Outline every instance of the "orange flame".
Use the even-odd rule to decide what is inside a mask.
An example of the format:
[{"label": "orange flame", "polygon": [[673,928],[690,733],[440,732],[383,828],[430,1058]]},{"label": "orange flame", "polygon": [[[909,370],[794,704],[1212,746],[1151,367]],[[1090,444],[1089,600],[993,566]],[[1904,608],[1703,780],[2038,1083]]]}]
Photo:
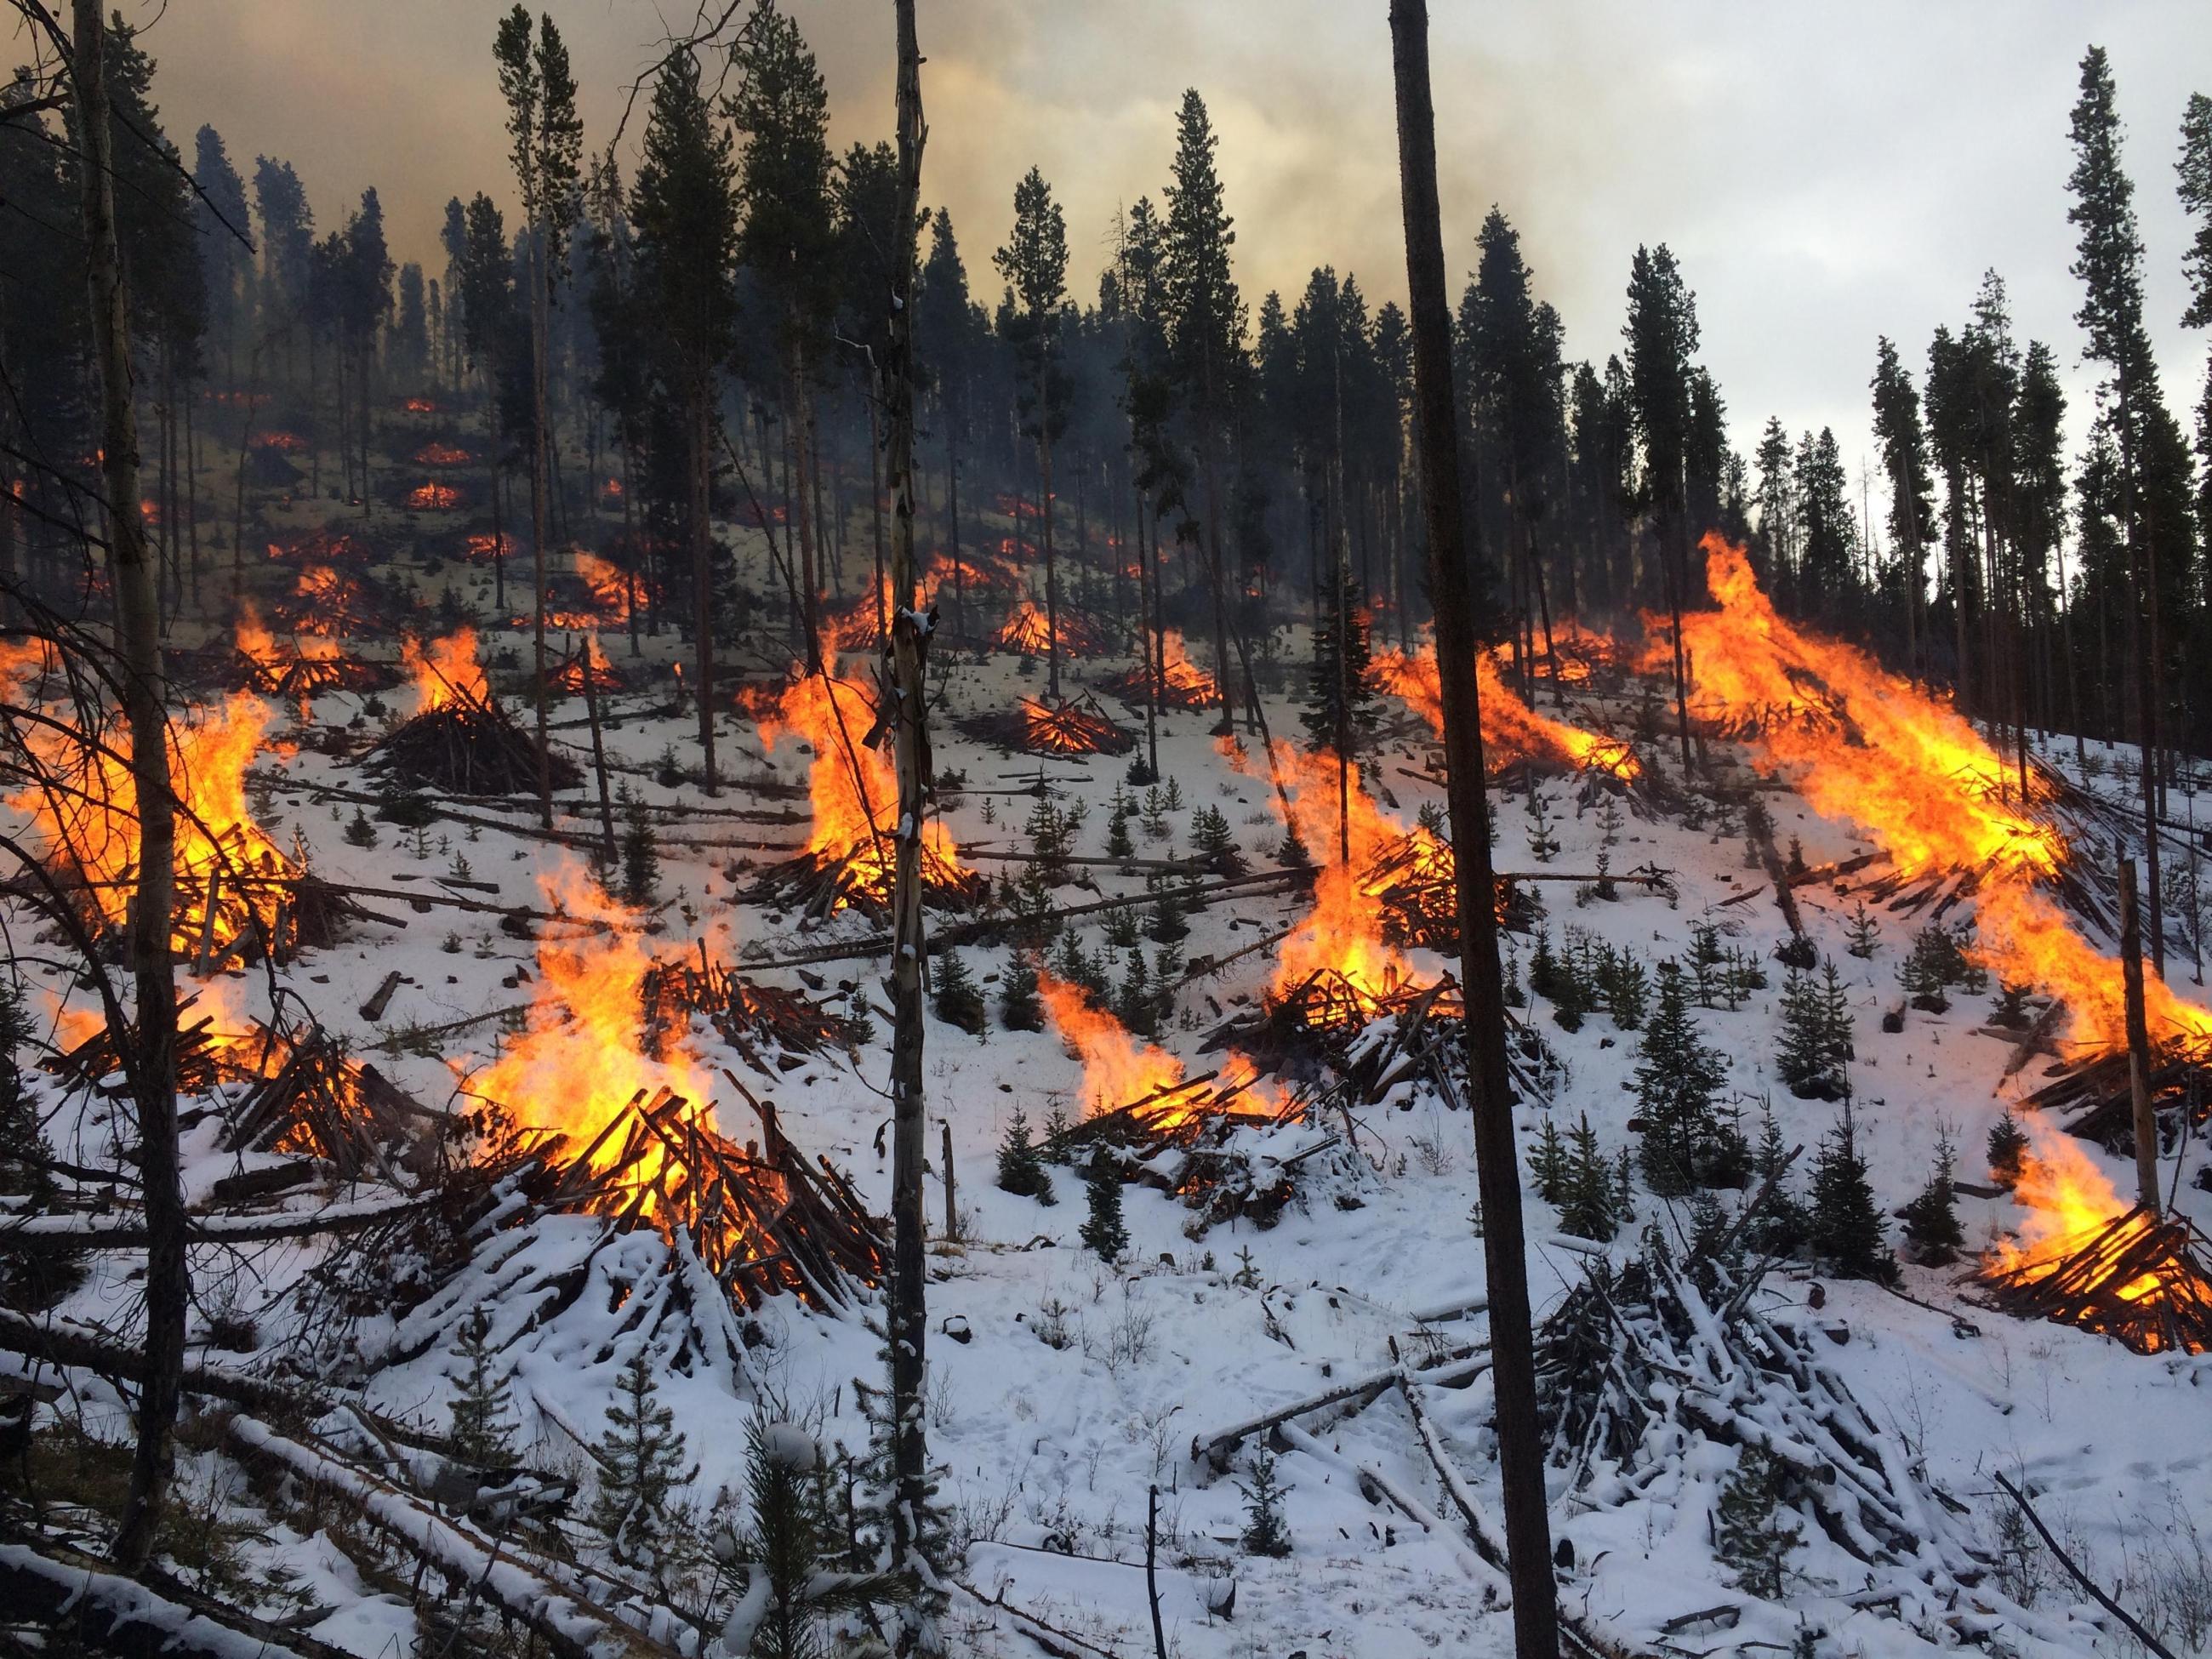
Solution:
[{"label": "orange flame", "polygon": [[[1780,617],[1759,586],[1744,550],[1709,532],[1704,539],[1710,586],[1721,608],[1682,617],[1695,696],[1732,714],[1767,715],[1749,748],[1755,765],[1786,774],[1816,812],[1861,823],[1907,877],[1924,871],[1986,866],[1977,893],[1975,956],[2008,981],[2043,986],[2066,1000],[2082,1034],[2115,1048],[2125,1040],[2121,964],[2086,941],[2037,881],[2058,871],[2067,849],[2058,831],[2006,796],[2007,764],[1961,715],[1851,647],[1802,633]],[[2154,1033],[2212,1038],[2212,1012],[2185,1001],[2154,977],[2144,987]],[[1669,647],[1656,640],[1644,665],[1655,670]]]},{"label": "orange flame", "polygon": [[434,481],[422,483],[411,491],[408,498],[410,508],[420,510],[449,510],[458,506],[461,494],[457,487]]},{"label": "orange flame", "polygon": [[414,459],[417,464],[434,466],[448,466],[466,464],[471,458],[469,452],[458,447],[434,441],[424,446],[416,453]]},{"label": "orange flame", "polygon": [[[1998,1269],[2008,1270],[2059,1261],[2088,1234],[2131,1207],[2073,1137],[2029,1116],[2024,1121],[2031,1145],[2022,1154],[2014,1197],[2029,1211],[2016,1240],[2000,1240],[1993,1249],[1993,1263]],[[2130,1300],[2156,1283],[2151,1276],[2120,1292]]]},{"label": "orange flame", "polygon": [[[547,908],[583,922],[600,924],[600,931],[569,938],[542,935],[536,948],[539,978],[524,1034],[491,1064],[466,1075],[470,1091],[504,1103],[527,1126],[560,1131],[580,1150],[592,1142],[641,1090],[649,1097],[664,1086],[686,1100],[695,1115],[711,1111],[711,1075],[684,1031],[672,1039],[665,1058],[655,1060],[643,1051],[641,987],[653,962],[640,914],[606,897],[579,860],[565,857],[558,867],[538,878]],[[623,1149],[619,1135],[611,1137],[591,1160],[595,1171],[610,1167]],[[641,1167],[635,1177],[649,1187],[653,1170]],[[647,1155],[657,1163],[663,1155],[657,1148]]]},{"label": "orange flame", "polygon": [[[785,737],[794,737],[812,748],[809,780],[812,820],[806,851],[824,860],[850,860],[857,887],[889,892],[896,857],[890,833],[895,829],[898,795],[895,769],[879,750],[864,743],[876,720],[873,702],[866,686],[836,675],[839,629],[830,625],[823,632],[823,672],[798,674],[782,693],[773,712],[758,718],[758,732],[764,748],[771,752]],[[923,861],[954,873],[963,871],[953,840],[940,821],[931,819],[923,827]]]},{"label": "orange flame", "polygon": [[[1626,782],[1634,780],[1641,769],[1626,744],[1542,715],[1529,707],[1506,683],[1492,653],[1481,653],[1476,665],[1482,736],[1486,750],[1508,761],[1540,757],[1574,766],[1600,769]],[[1441,738],[1443,726],[1441,683],[1434,644],[1425,644],[1411,653],[1389,648],[1376,653],[1373,665],[1384,688],[1402,698]]]},{"label": "orange flame", "polygon": [[1183,1063],[1164,1050],[1134,1036],[1111,1013],[1094,1006],[1080,988],[1048,974],[1039,974],[1039,995],[1054,1029],[1084,1066],[1085,1115],[1093,1115],[1123,1107],[1182,1082],[1184,1073]]},{"label": "orange flame", "polygon": [[490,701],[488,680],[477,660],[477,635],[473,627],[464,626],[449,636],[431,641],[427,647],[412,637],[403,641],[402,665],[410,674],[418,698],[417,714],[448,706],[485,705]]},{"label": "orange flame", "polygon": [[280,646],[272,633],[262,622],[256,608],[250,600],[243,602],[234,633],[237,649],[262,669],[280,671],[292,660],[335,660],[340,654],[339,642],[326,635],[310,633],[296,636],[289,647]]},{"label": "orange flame", "polygon": [[[1332,969],[1341,975],[1357,997],[1372,1000],[1394,994],[1415,977],[1412,963],[1382,939],[1383,904],[1359,878],[1381,852],[1407,834],[1382,811],[1363,787],[1356,764],[1347,767],[1340,799],[1338,761],[1333,753],[1306,751],[1278,738],[1270,750],[1273,771],[1289,800],[1290,822],[1310,854],[1328,859],[1315,883],[1313,908],[1282,945],[1269,991],[1279,998],[1297,991],[1314,974]],[[1238,740],[1224,737],[1217,745],[1234,769],[1256,776]],[[1270,793],[1270,799],[1281,815],[1280,799]],[[1414,830],[1417,839],[1431,840],[1425,830]]]}]

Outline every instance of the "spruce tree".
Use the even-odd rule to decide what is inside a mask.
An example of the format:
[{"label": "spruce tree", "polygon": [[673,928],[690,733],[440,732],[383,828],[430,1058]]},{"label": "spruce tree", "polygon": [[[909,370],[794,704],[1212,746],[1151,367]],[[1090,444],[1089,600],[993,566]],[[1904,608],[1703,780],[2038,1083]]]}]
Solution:
[{"label": "spruce tree", "polygon": [[1034,1142],[1025,1113],[1018,1106],[1014,1109],[998,1151],[997,1185],[1003,1190],[1017,1195],[1031,1197],[1048,1206],[1057,1202],[1042,1153]]},{"label": "spruce tree", "polygon": [[1561,1231],[1566,1235],[1601,1242],[1610,1241],[1617,1230],[1621,1214],[1611,1167],[1584,1113],[1572,1133],[1563,1178],[1564,1195],[1559,1206]]},{"label": "spruce tree", "polygon": [[1782,1595],[1789,1558],[1802,1540],[1802,1528],[1790,1522],[1784,1504],[1789,1467],[1764,1447],[1747,1441],[1740,1446],[1736,1466],[1723,1485],[1716,1506],[1716,1557],[1736,1572],[1738,1587],[1749,1595],[1771,1601]]},{"label": "spruce tree", "polygon": [[1104,849],[1109,857],[1123,860],[1133,859],[1136,851],[1129,829],[1131,805],[1117,784],[1109,822]]},{"label": "spruce tree", "polygon": [[1565,1203],[1567,1192],[1568,1152],[1553,1120],[1547,1115],[1542,1122],[1536,1145],[1528,1158],[1531,1176],[1537,1195],[1544,1201],[1558,1206]]},{"label": "spruce tree", "polygon": [[489,1340],[491,1322],[487,1312],[480,1308],[463,1322],[453,1352],[462,1368],[454,1383],[450,1433],[455,1455],[465,1463],[479,1469],[506,1469],[518,1462],[513,1447],[515,1428],[508,1378],[499,1370],[497,1352]]},{"label": "spruce tree", "polygon": [[1278,1480],[1277,1458],[1263,1447],[1255,1455],[1251,1483],[1238,1483],[1245,1501],[1246,1523],[1240,1538],[1243,1549],[1251,1555],[1279,1559],[1290,1555],[1292,1547],[1283,1515],[1284,1492]]},{"label": "spruce tree", "polygon": [[1188,936],[1189,927],[1182,903],[1170,889],[1163,888],[1159,891],[1150,910],[1144,931],[1146,937],[1156,944],[1169,945],[1178,943]]},{"label": "spruce tree", "polygon": [[1839,1276],[1889,1282],[1897,1275],[1896,1261],[1886,1238],[1886,1224],[1876,1204],[1869,1178],[1866,1161],[1856,1147],[1855,1121],[1847,1105],[1834,1131],[1822,1141],[1813,1176],[1809,1241],[1814,1255]]},{"label": "spruce tree", "polygon": [[1039,975],[1036,963],[1026,951],[1017,951],[1012,956],[1001,982],[1000,995],[1000,1022],[1006,1030],[1036,1031],[1043,1030],[1044,1021],[1038,988]]},{"label": "spruce tree", "polygon": [[1758,1182],[1760,1196],[1756,1211],[1746,1223],[1743,1243],[1752,1250],[1777,1258],[1793,1255],[1805,1246],[1811,1225],[1804,1205],[1790,1188],[1788,1170],[1789,1150],[1785,1146],[1770,1104],[1762,1112],[1760,1136],[1753,1153],[1753,1172]]},{"label": "spruce tree", "polygon": [[1868,909],[1863,902],[1859,901],[1844,925],[1850,941],[1847,948],[1848,954],[1863,960],[1870,960],[1878,947],[1880,930],[1879,921]]},{"label": "spruce tree", "polygon": [[2017,1118],[2008,1105],[1988,1136],[1986,1152],[1991,1176],[1997,1184],[2008,1189],[2017,1182],[2022,1171],[2023,1160],[2029,1146],[2029,1138]]},{"label": "spruce tree", "polygon": [[1380,688],[1371,661],[1370,617],[1361,600],[1356,576],[1348,568],[1340,573],[1341,593],[1323,598],[1313,635],[1313,656],[1309,676],[1307,702],[1300,715],[1313,749],[1340,752],[1346,758],[1355,758],[1370,746],[1380,720]]},{"label": "spruce tree", "polygon": [[608,1538],[614,1559],[628,1565],[650,1565],[663,1551],[671,1520],[669,1503],[684,1467],[685,1437],[673,1427],[673,1411],[659,1401],[657,1382],[646,1350],[641,1346],[632,1352],[617,1381],[617,1397],[607,1411],[607,1425],[599,1443],[599,1491],[591,1513],[591,1523]]},{"label": "spruce tree", "polygon": [[986,1028],[987,1016],[983,996],[957,952],[948,949],[933,958],[933,1006],[936,1018],[974,1035],[981,1035]]},{"label": "spruce tree", "polygon": [[1207,805],[1193,813],[1190,829],[1191,848],[1209,873],[1229,878],[1244,873],[1247,865],[1225,816],[1218,807]]},{"label": "spruce tree", "polygon": [[1953,1183],[1956,1152],[1948,1134],[1939,1135],[1936,1161],[1927,1184],[1905,1207],[1903,1216],[1905,1235],[1913,1259],[1925,1266],[1943,1267],[1955,1261],[1965,1245],[1965,1236],[1957,1213]]},{"label": "spruce tree", "polygon": [[659,859],[656,832],[645,803],[634,796],[625,802],[623,830],[621,839],[621,898],[625,904],[641,909],[653,902],[659,880]]},{"label": "spruce tree", "polygon": [[1701,1182],[1714,1159],[1713,1102],[1727,1073],[1720,1055],[1707,1044],[1688,1010],[1685,985],[1679,966],[1670,959],[1659,964],[1657,1006],[1643,1033],[1636,1082],[1644,1127],[1641,1160],[1647,1184],[1661,1196],[1679,1196]]},{"label": "spruce tree", "polygon": [[1797,1098],[1832,1101],[1842,1098],[1848,1087],[1849,1015],[1832,962],[1824,980],[1818,981],[1808,972],[1793,969],[1786,978],[1781,999],[1782,1035],[1777,1054],[1777,1073]]},{"label": "spruce tree", "polygon": [[1122,1215],[1121,1182],[1118,1168],[1110,1156],[1093,1154],[1085,1176],[1088,1215],[1079,1233],[1082,1243],[1109,1264],[1119,1260],[1128,1249],[1130,1242]]}]

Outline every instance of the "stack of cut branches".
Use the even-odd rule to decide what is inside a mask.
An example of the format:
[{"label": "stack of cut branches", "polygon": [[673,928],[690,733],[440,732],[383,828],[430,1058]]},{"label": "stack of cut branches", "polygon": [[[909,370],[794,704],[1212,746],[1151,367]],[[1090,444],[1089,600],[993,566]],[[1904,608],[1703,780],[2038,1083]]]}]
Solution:
[{"label": "stack of cut branches", "polygon": [[[489,696],[480,700],[455,687],[450,698],[402,723],[374,746],[365,764],[413,787],[435,789],[455,794],[536,794],[540,756],[538,744]],[[557,751],[548,756],[551,787],[557,790],[574,787],[581,775],[577,767]]]},{"label": "stack of cut branches", "polygon": [[1112,720],[1093,697],[1085,695],[1054,706],[1026,696],[1018,699],[1014,708],[967,716],[957,722],[964,735],[1036,755],[1077,756],[1100,753],[1119,757],[1134,748],[1134,736]]},{"label": "stack of cut branches", "polygon": [[2212,1352],[2212,1278],[2204,1263],[2211,1242],[2185,1217],[2172,1213],[2162,1217],[2139,1206],[2087,1232],[2056,1258],[1984,1267],[1976,1277],[1989,1305],[2023,1318],[2051,1320],[2108,1335],[2140,1354]]},{"label": "stack of cut branches", "polygon": [[[2124,1049],[2102,1049],[2053,1069],[2045,1083],[2025,1098],[2021,1104],[2045,1114],[2073,1134],[2100,1145],[2117,1155],[2132,1158],[2136,1146],[2128,1056]],[[2186,1134],[2203,1132],[2212,1121],[2212,1046],[2198,1042],[2154,1043],[2154,1060],[2147,1079],[2162,1156],[2173,1152]]]},{"label": "stack of cut branches", "polygon": [[1239,1218],[1271,1227],[1297,1194],[1299,1174],[1310,1160],[1340,1146],[1336,1135],[1316,1131],[1300,1136],[1294,1146],[1280,1142],[1272,1132],[1304,1118],[1304,1103],[1257,1090],[1247,1067],[1229,1081],[1218,1071],[1188,1078],[1123,1106],[1088,1117],[1068,1131],[1066,1141],[1093,1164],[1104,1159],[1124,1178],[1154,1188],[1200,1212],[1185,1228],[1195,1238],[1218,1222]]},{"label": "stack of cut branches", "polygon": [[[843,850],[811,849],[765,868],[744,895],[744,902],[798,911],[809,921],[820,921],[849,908],[876,917],[889,914],[892,882],[891,842],[887,832],[876,838],[859,841]],[[975,909],[989,897],[989,878],[952,864],[925,843],[921,851],[921,883],[926,904],[939,910],[963,913]]]},{"label": "stack of cut branches", "polygon": [[799,1068],[808,1057],[828,1048],[846,1047],[852,1040],[852,1021],[800,991],[757,982],[733,968],[711,960],[702,939],[696,964],[684,957],[655,963],[647,973],[641,987],[647,1052],[659,1057],[668,1037],[692,1012],[708,1014],[719,1033],[759,1073],[771,1077]]},{"label": "stack of cut branches", "polygon": [[317,1024],[295,1034],[264,1026],[257,1035],[228,1046],[224,1060],[246,1066],[252,1084],[229,1109],[221,1144],[226,1151],[282,1152],[327,1164],[342,1181],[376,1176],[405,1186],[402,1173],[418,1177],[432,1172],[441,1132],[455,1121],[425,1107],[386,1079],[374,1066],[349,1058],[340,1040]]}]

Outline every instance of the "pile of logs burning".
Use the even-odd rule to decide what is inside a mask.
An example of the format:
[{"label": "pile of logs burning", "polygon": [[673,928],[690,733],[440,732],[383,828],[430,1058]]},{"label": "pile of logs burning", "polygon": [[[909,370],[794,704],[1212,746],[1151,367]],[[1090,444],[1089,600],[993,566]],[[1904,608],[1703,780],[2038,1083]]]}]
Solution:
[{"label": "pile of logs burning", "polygon": [[971,737],[1031,754],[1072,757],[1096,754],[1120,756],[1134,747],[1134,736],[1115,723],[1092,696],[1085,695],[1054,705],[1025,696],[1018,698],[1014,709],[973,715],[958,722],[962,730]]},{"label": "pile of logs burning", "polygon": [[[536,793],[539,779],[540,751],[535,739],[523,732],[496,702],[477,659],[474,629],[465,629],[425,648],[410,640],[403,654],[420,696],[419,711],[377,743],[367,763],[414,787],[434,788],[461,794],[505,794]],[[552,788],[567,788],[578,781],[581,773],[564,757],[556,752],[545,757]]]},{"label": "pile of logs burning", "polygon": [[1989,1304],[2016,1316],[2069,1324],[2111,1337],[2138,1353],[2203,1353],[2212,1350],[2212,1274],[2206,1270],[2212,1242],[2182,1215],[2157,1212],[2138,1205],[2057,1248],[2054,1255],[2039,1253],[2009,1266],[2001,1258],[1978,1273],[1978,1283]]}]

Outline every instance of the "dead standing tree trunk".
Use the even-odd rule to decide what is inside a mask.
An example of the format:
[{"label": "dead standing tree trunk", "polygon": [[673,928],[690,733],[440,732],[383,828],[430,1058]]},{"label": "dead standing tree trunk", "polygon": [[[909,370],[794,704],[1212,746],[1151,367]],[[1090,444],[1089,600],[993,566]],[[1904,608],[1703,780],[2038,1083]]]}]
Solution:
[{"label": "dead standing tree trunk", "polygon": [[[1466,1032],[1491,1320],[1500,1469],[1517,1654],[1521,1659],[1558,1659],[1559,1625],[1534,1377],[1533,1342],[1498,957],[1478,695],[1474,675],[1445,673],[1442,684],[1451,838],[1455,853]],[[1392,0],[1390,9],[1415,380],[1415,424],[1440,662],[1470,663],[1477,653],[1462,533],[1449,318],[1439,216],[1425,5],[1419,0]]]},{"label": "dead standing tree trunk", "polygon": [[113,1551],[118,1564],[135,1572],[149,1557],[169,1470],[169,1437],[178,1411],[189,1281],[173,1075],[177,1012],[169,935],[173,897],[174,803],[169,775],[158,590],[141,516],[137,435],[129,349],[129,308],[118,252],[112,179],[114,163],[104,60],[104,32],[98,0],[73,0],[71,52],[91,319],[102,403],[102,467],[109,507],[110,556],[139,830],[138,884],[128,943],[136,994],[139,1159],[148,1238],[146,1374],[138,1404],[137,1449]]},{"label": "dead standing tree trunk", "polygon": [[[924,1405],[925,1368],[924,1042],[923,968],[927,946],[922,905],[921,855],[930,764],[926,720],[926,622],[916,615],[915,423],[912,315],[924,125],[914,0],[897,0],[896,118],[899,177],[898,246],[892,268],[883,391],[888,418],[888,474],[893,498],[892,583],[895,606],[886,646],[899,801],[895,839],[892,1092],[894,1110],[893,1250],[890,1311],[894,1566],[927,1573],[921,1544],[928,1492]],[[925,1625],[923,1646],[936,1646]]]}]

